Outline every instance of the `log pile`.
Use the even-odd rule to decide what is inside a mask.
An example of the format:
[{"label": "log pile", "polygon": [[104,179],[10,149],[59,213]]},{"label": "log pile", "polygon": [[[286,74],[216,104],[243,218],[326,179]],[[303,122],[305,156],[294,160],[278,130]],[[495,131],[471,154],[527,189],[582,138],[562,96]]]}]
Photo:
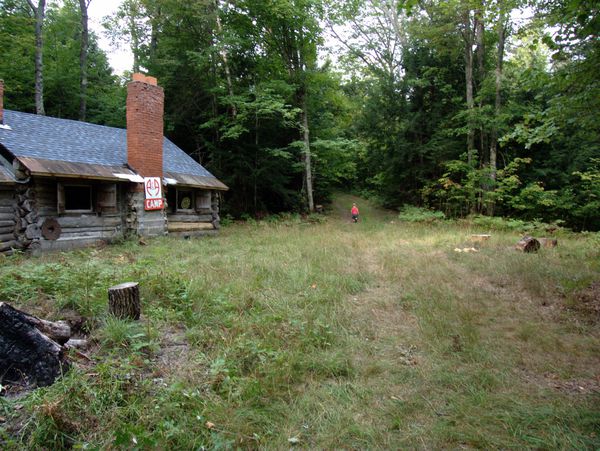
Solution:
[{"label": "log pile", "polygon": [[0,383],[10,383],[31,386],[47,386],[52,384],[59,375],[68,370],[69,366],[65,356],[63,344],[69,340],[71,333],[69,325],[64,322],[51,322],[34,317],[16,309],[4,302],[0,302],[0,366],[3,370],[0,376]]}]

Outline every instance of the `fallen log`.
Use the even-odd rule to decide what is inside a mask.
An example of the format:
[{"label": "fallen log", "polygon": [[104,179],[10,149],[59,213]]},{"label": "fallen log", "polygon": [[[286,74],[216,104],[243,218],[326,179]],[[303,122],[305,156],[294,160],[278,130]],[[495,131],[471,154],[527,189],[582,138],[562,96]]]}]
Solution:
[{"label": "fallen log", "polygon": [[48,331],[61,331],[54,335],[61,338],[66,329],[62,326],[52,327],[50,322],[39,319],[18,310],[4,302],[0,302],[0,367],[2,371],[0,375],[0,383],[24,383],[28,385],[41,386],[51,385],[57,377],[67,370],[69,366],[61,346],[38,328],[43,328]]},{"label": "fallen log", "polygon": [[536,239],[530,236],[525,235],[515,246],[515,249],[527,253],[537,252],[540,248],[540,242]]}]

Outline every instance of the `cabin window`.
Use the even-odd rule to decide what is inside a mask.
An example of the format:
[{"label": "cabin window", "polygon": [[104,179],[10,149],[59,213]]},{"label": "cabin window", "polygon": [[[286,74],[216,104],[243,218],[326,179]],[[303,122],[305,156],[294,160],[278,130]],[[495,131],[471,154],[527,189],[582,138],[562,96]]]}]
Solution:
[{"label": "cabin window", "polygon": [[195,207],[197,210],[204,209],[210,209],[211,207],[211,192],[209,191],[203,190],[201,191],[197,191],[196,194],[196,203]]},{"label": "cabin window", "polygon": [[[59,190],[59,211],[61,203],[63,206],[63,210],[66,212],[91,212],[93,208],[92,197],[92,187],[89,185],[66,185],[62,185],[62,193],[60,187]],[[61,193],[63,198],[61,200]]]},{"label": "cabin window", "polygon": [[177,211],[191,211],[193,208],[193,204],[194,198],[192,190],[181,190],[177,189]]}]

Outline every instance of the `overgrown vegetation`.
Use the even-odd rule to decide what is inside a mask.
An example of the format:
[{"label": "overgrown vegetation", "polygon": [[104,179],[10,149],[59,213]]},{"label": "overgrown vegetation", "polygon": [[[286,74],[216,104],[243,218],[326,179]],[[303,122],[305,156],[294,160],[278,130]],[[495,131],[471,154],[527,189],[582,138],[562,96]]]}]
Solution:
[{"label": "overgrown vegetation", "polygon": [[[291,218],[230,225],[218,237],[195,240],[158,239],[143,247],[132,241],[99,249],[31,257],[3,257],[0,268],[0,298],[42,317],[61,318],[66,307],[89,317],[94,345],[91,362],[72,356],[77,365],[54,385],[13,400],[0,397],[0,445],[5,449],[117,448],[288,448],[294,443],[306,448],[598,448],[600,423],[597,349],[600,345],[599,323],[589,312],[574,308],[600,277],[598,234],[560,236],[559,246],[530,256],[511,249],[520,234],[497,228],[478,253],[458,254],[452,250],[482,228],[474,223],[409,223],[360,201],[361,221],[352,225],[345,209],[356,199],[344,196],[331,207],[333,217],[319,225]],[[138,324],[106,317],[106,287],[129,279],[140,282],[144,314]]]}]

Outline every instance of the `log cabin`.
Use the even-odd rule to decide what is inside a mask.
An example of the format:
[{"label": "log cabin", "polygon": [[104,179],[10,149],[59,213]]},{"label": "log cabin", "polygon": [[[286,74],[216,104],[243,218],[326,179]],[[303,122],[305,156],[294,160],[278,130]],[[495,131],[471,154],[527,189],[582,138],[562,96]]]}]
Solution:
[{"label": "log cabin", "polygon": [[123,129],[8,110],[3,109],[4,84],[0,79],[0,252],[64,250],[134,235],[145,237],[172,235],[187,237],[216,233],[219,228],[219,195],[229,188],[163,135],[164,92],[154,77],[135,73],[127,88],[127,128]]}]

